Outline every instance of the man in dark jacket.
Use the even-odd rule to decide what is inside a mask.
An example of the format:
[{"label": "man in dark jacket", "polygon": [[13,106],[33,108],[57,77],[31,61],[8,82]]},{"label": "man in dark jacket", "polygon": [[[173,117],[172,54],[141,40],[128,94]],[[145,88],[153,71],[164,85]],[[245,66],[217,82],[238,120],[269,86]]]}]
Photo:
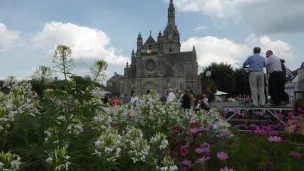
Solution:
[{"label": "man in dark jacket", "polygon": [[281,103],[283,104],[287,104],[289,101],[289,97],[287,93],[285,91],[285,83],[287,82],[286,71],[285,61],[284,59],[280,59],[281,61],[282,71],[281,76],[280,87],[280,91]]},{"label": "man in dark jacket", "polygon": [[184,95],[182,97],[182,108],[186,109],[190,109],[190,105],[191,107],[190,102],[190,97],[188,91],[185,91]]}]

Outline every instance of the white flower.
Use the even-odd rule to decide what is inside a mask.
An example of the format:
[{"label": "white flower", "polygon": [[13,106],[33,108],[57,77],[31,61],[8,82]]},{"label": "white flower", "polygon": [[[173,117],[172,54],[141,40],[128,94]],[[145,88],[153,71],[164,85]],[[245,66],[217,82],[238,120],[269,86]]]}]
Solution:
[{"label": "white flower", "polygon": [[52,163],[53,159],[50,157],[46,159],[47,164],[48,163]]}]

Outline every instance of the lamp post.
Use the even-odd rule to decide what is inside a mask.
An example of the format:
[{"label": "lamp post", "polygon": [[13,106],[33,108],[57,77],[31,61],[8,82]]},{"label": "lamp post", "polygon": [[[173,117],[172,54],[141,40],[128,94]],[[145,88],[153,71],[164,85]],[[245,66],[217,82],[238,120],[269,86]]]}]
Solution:
[{"label": "lamp post", "polygon": [[208,81],[211,75],[211,71],[207,71],[206,73],[206,77],[208,78]]}]

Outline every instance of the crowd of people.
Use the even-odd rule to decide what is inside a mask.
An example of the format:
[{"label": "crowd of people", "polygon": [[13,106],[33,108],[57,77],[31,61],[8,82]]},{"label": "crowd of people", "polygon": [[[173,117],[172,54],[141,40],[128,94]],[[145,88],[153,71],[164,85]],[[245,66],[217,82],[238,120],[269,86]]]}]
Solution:
[{"label": "crowd of people", "polygon": [[283,105],[288,103],[289,99],[288,95],[285,91],[286,75],[285,61],[274,55],[273,50],[268,50],[266,53],[266,59],[260,55],[261,49],[262,48],[256,47],[253,50],[253,55],[249,57],[243,64],[244,68],[248,66],[249,76],[249,80],[251,95],[253,102],[253,106],[258,107],[258,106],[263,107],[266,103],[268,99],[267,92],[265,88],[267,83],[265,77],[264,69],[266,66],[266,71],[269,75],[268,86],[268,91],[272,102],[269,106],[278,106]]},{"label": "crowd of people", "polygon": [[[198,96],[195,99],[193,92],[194,91],[186,90],[183,93],[180,89],[175,91],[171,88],[169,88],[166,95],[159,98],[159,101],[163,102],[163,103],[175,101],[179,101],[181,105],[182,108],[187,109],[198,111],[202,109],[208,110],[209,108],[209,100],[206,95]],[[125,104],[131,104],[132,107],[136,107],[136,103],[138,100],[138,98],[135,92],[134,93],[133,91],[131,96],[126,95],[123,97],[114,96],[110,99],[106,96],[101,99],[105,105],[106,103],[112,107],[114,107],[119,106]],[[148,90],[146,95],[150,94],[150,91]]]}]

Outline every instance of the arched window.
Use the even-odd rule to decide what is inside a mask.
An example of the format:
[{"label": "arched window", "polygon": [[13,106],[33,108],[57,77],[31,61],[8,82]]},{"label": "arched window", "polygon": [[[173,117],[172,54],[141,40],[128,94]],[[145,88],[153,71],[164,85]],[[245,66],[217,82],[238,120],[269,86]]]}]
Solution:
[{"label": "arched window", "polygon": [[173,50],[170,46],[169,48],[169,52],[172,52]]}]

